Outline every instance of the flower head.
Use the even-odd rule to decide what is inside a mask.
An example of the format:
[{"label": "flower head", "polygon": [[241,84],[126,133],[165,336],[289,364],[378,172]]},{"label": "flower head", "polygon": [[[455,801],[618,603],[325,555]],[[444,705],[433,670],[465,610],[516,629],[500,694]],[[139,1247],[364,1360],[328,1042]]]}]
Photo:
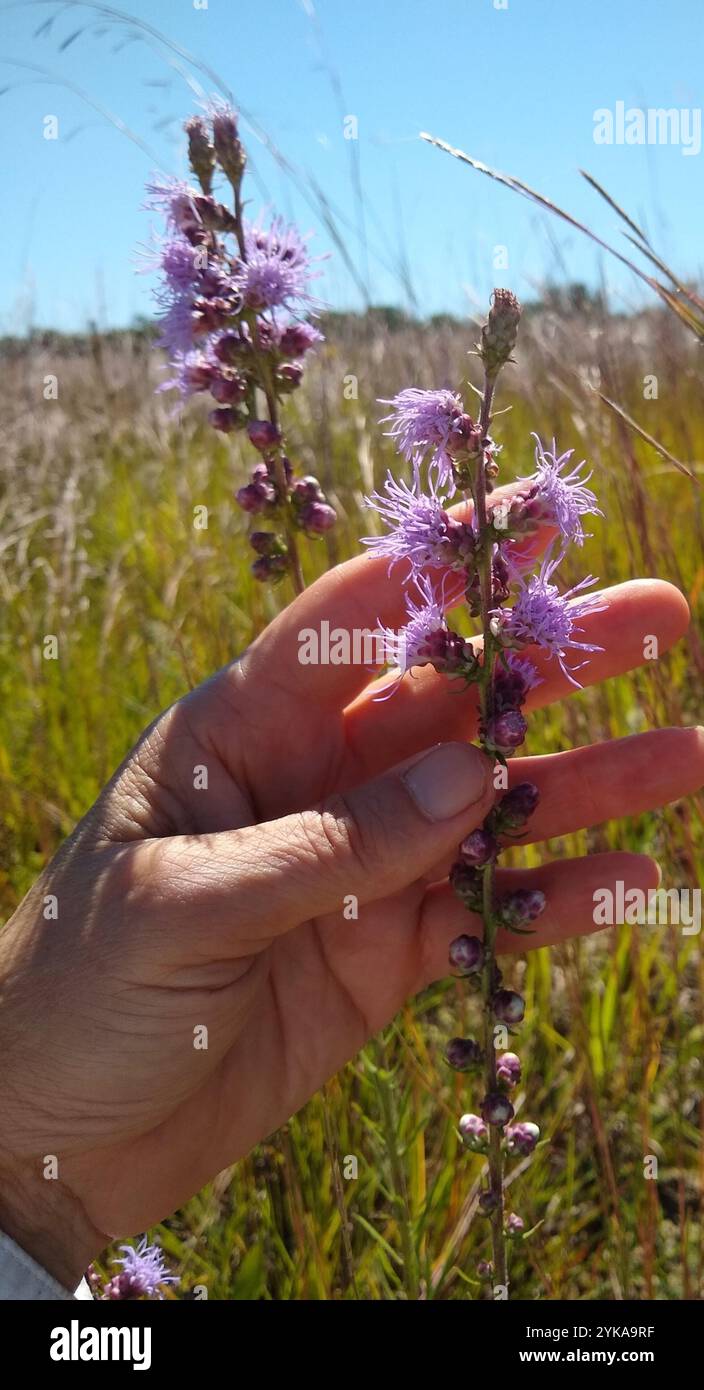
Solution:
[{"label": "flower head", "polygon": [[314,274],[305,241],[293,225],[288,225],[280,218],[275,218],[268,229],[259,224],[246,223],[245,228],[245,259],[238,261],[233,278],[246,307],[260,312],[268,309],[285,308],[293,312],[298,309],[309,310],[313,302],[308,292],[308,284]]},{"label": "flower head", "polygon": [[592,475],[581,476],[584,460],[569,471],[565,472],[574,451],[570,450],[558,457],[554,438],[551,451],[544,449],[538,435],[533,435],[536,442],[536,471],[532,478],[518,480],[534,484],[536,501],[543,504],[543,510],[559,529],[564,546],[571,542],[582,545],[585,539],[582,518],[586,515],[604,515],[598,507],[595,494],[586,486]]},{"label": "flower head", "polygon": [[409,622],[399,631],[382,627],[388,659],[399,667],[401,674],[408,672],[415,666],[429,664],[436,638],[448,636],[448,629],[445,621],[442,589],[435,588],[427,576],[419,575],[414,583],[419,596],[419,602],[415,602],[410,594],[405,595]]},{"label": "flower head", "polygon": [[137,1248],[124,1244],[119,1248],[125,1252],[124,1258],[115,1262],[122,1265],[121,1273],[113,1277],[106,1286],[104,1295],[105,1299],[137,1299],[144,1296],[163,1298],[163,1294],[157,1294],[157,1290],[162,1286],[179,1282],[178,1276],[168,1273],[161,1250],[156,1245],[148,1245],[145,1236]]},{"label": "flower head", "polygon": [[448,448],[454,425],[463,412],[462,402],[459,394],[446,390],[427,390],[408,388],[400,392],[393,399],[380,401],[391,406],[391,414],[382,421],[392,424],[387,433],[394,441],[400,454],[413,464],[415,478],[418,483],[420,463],[430,454],[430,466],[436,466],[438,485],[447,485],[450,496],[454,491],[451,457]]},{"label": "flower head", "polygon": [[579,626],[580,620],[589,614],[602,611],[605,606],[597,596],[576,597],[597,581],[590,575],[562,595],[551,579],[562,557],[551,559],[549,550],[544,558],[538,573],[522,582],[512,610],[503,610],[502,637],[517,646],[536,645],[556,658],[564,675],[575,686],[579,686],[572,673],[566,664],[566,654],[573,649],[590,652],[602,650],[598,645],[577,640],[576,634],[582,630]]},{"label": "flower head", "polygon": [[363,542],[377,555],[388,557],[391,564],[406,559],[414,572],[432,564],[450,563],[452,557],[450,553],[452,528],[451,520],[441,503],[432,484],[427,494],[412,489],[402,480],[398,481],[388,472],[384,487],[385,496],[376,492],[365,498],[365,505],[376,511],[389,531],[387,535],[362,538]]}]

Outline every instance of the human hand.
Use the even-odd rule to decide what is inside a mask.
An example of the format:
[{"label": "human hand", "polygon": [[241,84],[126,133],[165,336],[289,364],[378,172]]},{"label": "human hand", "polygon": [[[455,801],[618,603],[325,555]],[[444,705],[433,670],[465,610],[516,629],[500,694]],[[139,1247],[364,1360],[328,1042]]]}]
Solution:
[{"label": "human hand", "polygon": [[[214,1175],[282,1123],[419,989],[447,973],[447,945],[459,932],[481,930],[443,881],[460,839],[482,821],[494,798],[491,766],[480,751],[465,744],[476,732],[476,697],[425,667],[380,703],[361,666],[304,666],[298,662],[298,634],[304,628],[397,626],[404,618],[402,583],[367,555],[328,573],[275,620],[242,656],[155,721],[0,935],[0,1115],[0,1225],[69,1288],[110,1237],[142,1231],[167,1215]],[[697,789],[704,778],[704,743],[697,729],[667,729],[551,756],[515,759],[508,783],[531,779],[542,796],[528,829],[531,843],[647,809]],[[617,881],[646,890],[658,882],[657,867],[646,856],[612,853],[554,862],[532,871],[501,870],[497,879],[544,890],[548,904],[531,938],[499,937],[499,950],[523,950],[594,930],[592,893]],[[605,609],[584,620],[585,640],[602,645],[579,674],[587,685],[642,664],[644,635],[655,635],[664,652],[687,627],[686,603],[676,589],[657,581],[639,581],[607,590]],[[573,693],[560,671],[528,652],[546,679],[528,698],[534,707]],[[342,907],[351,894],[359,900],[359,920],[346,920]],[[57,1155],[58,1180],[43,1177],[45,1155]],[[57,898],[58,920],[44,919],[46,895]],[[207,1050],[196,1044],[206,1026]]]}]

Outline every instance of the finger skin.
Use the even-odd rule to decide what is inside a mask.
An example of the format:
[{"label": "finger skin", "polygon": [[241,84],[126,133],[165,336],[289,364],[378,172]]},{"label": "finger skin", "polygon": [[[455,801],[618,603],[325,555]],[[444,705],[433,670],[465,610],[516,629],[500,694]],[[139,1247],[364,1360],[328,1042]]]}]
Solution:
[{"label": "finger skin", "polygon": [[[660,874],[657,864],[647,856],[622,852],[615,852],[553,862],[531,870],[500,870],[497,874],[497,890],[500,895],[518,888],[539,889],[545,893],[547,901],[543,914],[532,924],[534,935],[520,935],[498,931],[496,953],[520,953],[543,946],[555,945],[572,937],[587,935],[606,928],[594,922],[594,892],[607,888],[614,892],[619,881],[625,885],[624,892],[635,887],[646,891],[659,885]],[[450,942],[461,933],[482,936],[483,926],[480,918],[466,910],[449,885],[445,883],[429,888],[425,897],[421,919],[423,938],[423,978],[424,986],[448,975],[448,950]]]},{"label": "finger skin", "polygon": [[518,758],[509,763],[509,786],[528,781],[536,784],[540,793],[540,801],[523,834],[508,843],[529,844],[571,833],[626,816],[636,816],[681,797],[697,792],[704,783],[704,728],[692,727],[661,729],[546,756]]},{"label": "finger skin", "polygon": [[[355,775],[365,777],[427,745],[433,737],[474,739],[477,729],[477,688],[463,689],[461,685],[425,666],[405,677],[391,697],[380,701],[377,696],[388,684],[388,678],[369,687],[345,710],[346,736]],[[690,619],[686,600],[675,586],[656,579],[629,581],[606,590],[600,596],[607,608],[583,618],[581,640],[602,646],[604,650],[592,653],[576,676],[584,688],[648,663],[644,654],[646,639],[655,638],[662,655],[685,633]],[[548,659],[531,647],[524,654],[535,664],[544,681],[529,694],[527,709],[541,708],[576,692],[555,661]]]}]

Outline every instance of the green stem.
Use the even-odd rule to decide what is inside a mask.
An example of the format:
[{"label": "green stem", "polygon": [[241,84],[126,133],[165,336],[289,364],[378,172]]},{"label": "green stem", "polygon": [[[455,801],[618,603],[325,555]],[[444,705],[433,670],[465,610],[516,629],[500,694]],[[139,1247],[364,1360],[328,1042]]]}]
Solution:
[{"label": "green stem", "polygon": [[[479,690],[481,726],[485,729],[493,714],[493,686],[495,643],[490,628],[490,614],[493,607],[492,552],[487,513],[486,496],[485,453],[482,445],[477,463],[473,491],[480,550],[479,570],[480,588],[480,609],[483,638],[483,662]],[[495,867],[492,862],[483,871],[484,962],[482,981],[484,1012],[485,1084],[487,1095],[497,1090],[496,1048],[494,1039],[492,998],[494,993],[495,945],[497,925],[494,913]],[[491,1191],[499,1198],[490,1218],[495,1285],[508,1286],[508,1279],[504,1222],[503,1159],[500,1130],[492,1124],[489,1128],[489,1150],[488,1161]],[[495,381],[487,372],[478,424],[482,439],[488,434]]]}]

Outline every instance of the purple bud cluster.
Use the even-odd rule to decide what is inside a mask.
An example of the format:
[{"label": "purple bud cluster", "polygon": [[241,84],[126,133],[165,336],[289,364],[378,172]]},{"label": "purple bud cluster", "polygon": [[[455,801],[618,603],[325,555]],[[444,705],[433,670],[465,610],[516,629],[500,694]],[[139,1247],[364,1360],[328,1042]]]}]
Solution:
[{"label": "purple bud cluster", "polygon": [[[198,186],[175,180],[153,182],[149,187],[150,205],[165,216],[166,234],[157,241],[149,266],[158,269],[161,279],[155,296],[161,310],[161,345],[167,349],[174,373],[162,389],[177,388],[184,397],[208,392],[214,404],[207,417],[212,428],[225,435],[242,431],[264,460],[237,494],[237,502],[249,516],[265,515],[276,524],[267,543],[255,531],[253,574],[257,579],[276,581],[297,563],[296,532],[311,538],[323,536],[335,524],[336,514],[315,478],[296,478],[284,454],[284,441],[278,422],[280,402],[302,384],[305,356],[323,339],[308,317],[317,308],[309,289],[315,273],[304,237],[277,217],[268,225],[247,221],[242,212],[242,183],[247,160],[240,140],[236,113],[224,103],[211,103],[205,115],[192,116],[185,124],[191,169]],[[232,210],[213,196],[213,182],[219,171],[229,181],[234,196]],[[267,418],[261,418],[261,400],[266,402]]]}]

